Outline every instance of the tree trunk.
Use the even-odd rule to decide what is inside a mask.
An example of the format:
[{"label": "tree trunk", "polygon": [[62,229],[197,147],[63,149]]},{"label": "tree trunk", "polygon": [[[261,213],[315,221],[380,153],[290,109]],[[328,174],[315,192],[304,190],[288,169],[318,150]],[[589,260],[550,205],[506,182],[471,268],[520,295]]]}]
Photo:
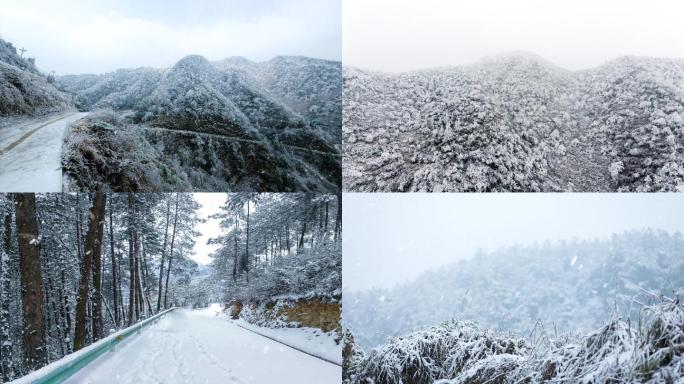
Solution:
[{"label": "tree trunk", "polygon": [[340,192],[338,195],[337,193],[337,212],[335,226],[334,241],[336,242],[340,239],[341,235],[342,227],[342,196]]},{"label": "tree trunk", "polygon": [[70,335],[70,330],[69,323],[67,320],[68,317],[66,303],[66,296],[64,284],[64,270],[63,265],[60,265],[60,269],[59,273],[61,278],[61,283],[60,287],[58,291],[59,295],[59,317],[60,315],[59,325],[62,331],[61,332],[64,338],[65,342],[65,349],[64,354],[70,353],[71,349],[71,344],[69,339]]},{"label": "tree trunk", "polygon": [[290,236],[290,220],[289,215],[286,222],[286,231],[285,235],[287,251],[287,255],[290,256],[291,251]]},{"label": "tree trunk", "polygon": [[307,227],[307,218],[308,217],[304,216],[302,224],[302,228],[300,237],[298,245],[297,252],[299,254],[303,251],[305,235]]},{"label": "tree trunk", "polygon": [[[76,307],[76,318],[74,342],[74,352],[86,346],[86,329],[87,325],[86,312],[88,302],[90,274],[97,262],[98,268],[97,279],[100,277],[99,269],[101,262],[101,249],[105,214],[106,198],[105,194],[98,190],[94,195],[94,199],[90,211],[89,223],[84,246],[84,256],[81,262],[80,269],[79,295]],[[101,330],[99,322],[101,319],[101,310],[98,316],[95,312],[95,303],[99,301],[99,297],[93,297],[93,314],[92,319],[93,339],[95,340],[99,338]],[[101,284],[95,288],[94,294],[99,295],[101,288]],[[96,278],[93,274],[93,286]],[[101,308],[98,302],[97,308]]]},{"label": "tree trunk", "polygon": [[113,296],[114,318],[115,327],[119,328],[118,327],[120,323],[119,307],[118,303],[119,299],[118,293],[118,270],[117,259],[115,251],[114,225],[113,218],[113,199],[110,199],[109,210],[110,248],[112,268],[112,286]]},{"label": "tree trunk", "polygon": [[168,308],[168,286],[172,265],[173,255],[173,251],[177,226],[178,215],[179,199],[180,195],[176,194],[176,199],[174,215],[174,219],[170,249],[165,285],[164,302],[164,309]]},{"label": "tree trunk", "polygon": [[[56,290],[53,283],[53,278],[49,275],[47,280],[48,286],[46,293],[46,307],[50,307],[50,314],[55,325],[54,327],[56,334],[55,338],[57,339],[60,348],[61,356],[65,356],[66,352],[64,345],[64,339],[63,330],[61,326],[60,321],[58,317],[60,313],[55,302],[54,295],[51,300],[47,299],[48,293],[53,293],[58,295],[58,302],[59,300],[59,290]],[[51,263],[50,269],[52,269],[51,274],[54,275],[55,271],[54,263]],[[50,317],[48,315],[48,320]],[[50,329],[50,326],[47,327]]]},{"label": "tree trunk", "polygon": [[139,235],[137,229],[137,222],[136,227],[133,238],[134,254],[135,255],[134,262],[134,279],[133,279],[135,287],[135,314],[136,320],[141,318],[141,314],[143,311],[143,304],[141,288],[140,269],[140,258]]},{"label": "tree trunk", "polygon": [[327,242],[328,231],[329,211],[329,203],[327,200],[325,203],[325,216],[324,220],[323,239],[323,244],[324,246]]},{"label": "tree trunk", "polygon": [[[9,260],[12,253],[12,216],[11,212],[7,212],[4,218],[4,235],[3,248],[0,252],[0,288],[3,290],[0,305],[0,367],[2,371],[2,382],[10,381],[13,377],[12,371],[13,369],[12,364],[13,360],[12,355],[12,345],[9,341],[9,323],[10,295]],[[13,205],[13,202],[8,195],[7,198]]]},{"label": "tree trunk", "polygon": [[124,263],[123,257],[123,253],[118,253],[116,257],[117,259],[117,268],[118,266],[117,275],[118,279],[117,280],[117,286],[119,301],[120,325],[126,324],[129,322],[126,318],[126,310],[123,298],[123,294],[122,283]]},{"label": "tree trunk", "polygon": [[244,260],[244,268],[246,275],[246,280],[249,284],[249,253],[250,231],[250,202],[248,199],[247,204],[247,209],[246,232],[246,246]]},{"label": "tree trunk", "polygon": [[147,306],[147,311],[149,315],[152,315],[153,313],[150,301],[149,275],[147,263],[147,259],[145,255],[145,245],[144,238],[143,236],[141,243],[142,270],[142,280],[143,290],[145,298],[145,302]]},{"label": "tree trunk", "polygon": [[129,284],[128,321],[129,326],[133,324],[135,300],[135,284],[134,261],[134,234],[133,217],[134,197],[130,192],[128,196],[129,222],[128,234],[129,248]]},{"label": "tree trunk", "polygon": [[[62,265],[62,269],[60,273],[61,288],[64,293],[63,298],[63,304],[65,316],[64,318],[66,327],[65,332],[66,335],[71,335],[72,326],[72,322],[71,311],[69,303],[69,298],[66,283],[66,272]],[[70,353],[73,349],[71,348],[72,344],[70,343],[66,345],[70,349],[69,351]]]},{"label": "tree trunk", "polygon": [[239,220],[239,216],[237,212],[235,215],[235,219],[234,242],[234,255],[233,260],[234,258],[233,271],[233,279],[235,283],[237,279],[238,261],[238,242]]},{"label": "tree trunk", "polygon": [[[97,341],[103,337],[102,326],[102,282],[101,278],[102,266],[102,245],[106,207],[106,195],[98,191],[95,195],[95,205],[101,204],[96,213],[97,217],[92,220],[96,222],[97,230],[97,236],[95,240],[95,246],[92,253],[93,259],[93,289],[92,306],[93,314],[92,322],[93,336],[93,341]],[[102,201],[98,203],[98,195]]]},{"label": "tree trunk", "polygon": [[46,349],[44,344],[42,280],[40,258],[40,245],[37,227],[35,193],[16,193],[15,197],[16,209],[16,223],[19,257],[23,314],[24,320],[24,356],[27,369],[34,370],[46,364]]},{"label": "tree trunk", "polygon": [[164,273],[164,266],[166,250],[167,246],[168,232],[170,215],[171,199],[167,199],[167,207],[165,227],[165,231],[162,252],[160,265],[160,269],[158,283],[158,295],[157,302],[156,311],[159,312],[161,306],[162,290],[162,284]]}]

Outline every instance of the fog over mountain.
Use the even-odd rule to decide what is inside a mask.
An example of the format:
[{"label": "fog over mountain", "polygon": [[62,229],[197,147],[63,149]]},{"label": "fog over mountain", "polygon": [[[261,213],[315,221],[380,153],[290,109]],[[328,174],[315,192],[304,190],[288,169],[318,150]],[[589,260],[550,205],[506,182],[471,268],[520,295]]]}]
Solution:
[{"label": "fog over mountain", "polygon": [[468,65],[484,57],[511,51],[526,51],[535,52],[558,66],[572,70],[581,70],[595,67],[615,58],[627,55],[674,58],[684,58],[684,28],[679,17],[684,11],[684,4],[677,0],[662,0],[647,2],[640,0],[558,0],[551,3],[544,0],[480,0],[476,2],[425,0],[418,2],[410,0],[343,0],[342,23],[344,34],[342,48],[345,65],[376,71],[400,72],[452,65]]},{"label": "fog over mountain", "polygon": [[121,68],[133,68],[141,66],[169,67],[188,54],[196,54],[216,61],[236,54],[257,61],[264,61],[281,54],[298,55],[341,61],[340,0],[266,0],[258,2],[239,0],[175,0],[171,3],[161,0],[136,1],[132,0],[108,1],[102,0],[2,1],[3,11],[0,15],[0,35],[21,47],[25,47],[31,56],[40,58],[39,67],[46,72],[54,70],[60,75],[91,73],[103,74]]}]

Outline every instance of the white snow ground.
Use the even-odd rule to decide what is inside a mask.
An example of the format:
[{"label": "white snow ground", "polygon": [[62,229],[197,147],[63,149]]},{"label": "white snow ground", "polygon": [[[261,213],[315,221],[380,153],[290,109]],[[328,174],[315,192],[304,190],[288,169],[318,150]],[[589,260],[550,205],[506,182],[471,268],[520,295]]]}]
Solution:
[{"label": "white snow ground", "polygon": [[[38,119],[6,127],[0,129],[0,192],[62,192],[62,180],[61,159],[63,140],[69,124],[87,115],[87,113],[70,112],[64,115]],[[20,143],[16,143],[23,139]]]},{"label": "white snow ground", "polygon": [[341,367],[323,361],[229,323],[223,316],[218,316],[213,308],[205,310],[178,309],[172,312],[139,334],[122,343],[114,350],[104,354],[69,379],[66,383],[230,383],[276,383],[280,384],[295,383],[339,384],[341,379]]},{"label": "white snow ground", "polygon": [[301,328],[269,328],[257,326],[249,323],[242,319],[230,321],[241,326],[275,339],[293,347],[303,350],[316,356],[319,356],[342,365],[343,361],[342,356],[342,344],[335,343],[336,334],[334,332],[326,333],[319,329],[303,327]]}]

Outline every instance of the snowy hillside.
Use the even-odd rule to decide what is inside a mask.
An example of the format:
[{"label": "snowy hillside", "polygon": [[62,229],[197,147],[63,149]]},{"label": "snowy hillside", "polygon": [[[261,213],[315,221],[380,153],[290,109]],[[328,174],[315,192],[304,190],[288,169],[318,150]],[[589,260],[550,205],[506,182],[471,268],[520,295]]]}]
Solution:
[{"label": "snowy hillside", "polygon": [[590,70],[571,72],[555,66],[532,54],[517,53],[486,59],[474,65],[395,74],[373,73],[351,68],[344,68],[343,141],[345,147],[344,190],[357,191],[605,191],[612,190],[635,191],[678,190],[684,182],[684,60],[673,60],[625,57]]},{"label": "snowy hillside", "polygon": [[215,191],[257,190],[262,191],[339,191],[341,183],[340,133],[341,109],[341,64],[300,57],[280,57],[264,63],[255,63],[239,57],[213,63],[200,56],[187,56],[167,70],[148,69],[122,70],[103,75],[66,76],[59,79],[60,88],[74,94],[81,109],[110,109],[104,113],[96,112],[71,131],[63,164],[77,189],[86,190],[103,183],[118,191],[192,190]]},{"label": "snowy hillside", "polygon": [[51,76],[46,76],[37,69],[33,58],[26,59],[22,57],[11,43],[0,39],[0,116],[31,115],[37,115],[60,111],[67,109],[72,105],[68,96],[56,89],[52,83],[55,79]]},{"label": "snowy hillside", "polygon": [[141,121],[161,126],[204,132],[244,134],[257,129],[264,135],[271,137],[280,136],[283,142],[297,144],[293,134],[302,136],[304,147],[309,142],[319,149],[339,148],[341,112],[341,63],[302,57],[279,57],[259,64],[242,58],[230,58],[213,64],[200,56],[192,55],[184,58],[169,69],[163,70],[144,68],[118,71],[101,75],[81,75],[59,77],[59,87],[75,95],[83,109],[112,108],[116,110],[135,109]]},{"label": "snowy hillside", "polygon": [[401,336],[415,329],[451,319],[474,320],[484,326],[529,335],[539,319],[545,327],[560,332],[587,332],[601,325],[608,317],[610,311],[616,304],[621,315],[635,317],[639,312],[632,299],[648,292],[670,296],[684,292],[680,287],[684,287],[684,239],[682,235],[656,231],[626,232],[606,240],[572,241],[505,248],[491,253],[480,253],[469,259],[425,273],[415,281],[389,289],[378,289],[360,292],[345,289],[343,297],[345,324],[355,333],[356,341],[365,348],[373,347],[385,341],[387,336]]},{"label": "snowy hillside", "polygon": [[64,91],[75,95],[75,102],[78,107],[85,110],[110,107],[116,109],[131,109],[136,106],[140,99],[150,94],[161,78],[161,71],[149,68],[141,68],[137,69],[123,69],[103,75],[69,75],[58,78],[58,86]]}]

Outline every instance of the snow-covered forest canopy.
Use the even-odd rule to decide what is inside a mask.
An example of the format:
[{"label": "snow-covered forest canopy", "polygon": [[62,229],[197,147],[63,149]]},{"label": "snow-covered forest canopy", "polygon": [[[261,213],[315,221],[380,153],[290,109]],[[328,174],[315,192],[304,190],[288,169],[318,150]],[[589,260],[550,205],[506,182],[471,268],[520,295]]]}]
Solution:
[{"label": "snow-covered forest canopy", "polygon": [[341,249],[342,213],[340,196],[324,194],[265,194],[246,193],[229,195],[225,205],[213,216],[220,220],[223,233],[208,241],[219,246],[213,256],[212,271],[219,297],[225,302],[236,300],[243,302],[262,301],[281,296],[300,297],[320,295],[339,302],[341,295],[341,276],[342,256]]},{"label": "snow-covered forest canopy", "polygon": [[58,77],[58,87],[74,97],[78,108],[87,111],[97,111],[71,130],[63,165],[79,189],[89,189],[101,183],[116,191],[177,190],[225,191],[230,190],[337,192],[341,183],[341,63],[310,58],[281,56],[259,63],[236,57],[212,63],[201,56],[193,55],[184,58],[168,69],[124,69],[101,75],[78,75]]},{"label": "snow-covered forest canopy", "polygon": [[344,290],[344,322],[354,331],[357,342],[366,347],[374,347],[385,341],[387,336],[398,336],[419,328],[451,319],[476,320],[485,327],[510,331],[527,336],[539,321],[560,333],[590,331],[604,322],[615,305],[620,315],[628,316],[638,314],[639,308],[632,301],[646,292],[671,296],[684,293],[684,234],[653,230],[619,233],[608,239],[571,240],[541,243],[536,245],[507,247],[491,252],[480,252],[470,259],[463,260],[448,266],[426,272],[413,281],[402,284],[392,289]]},{"label": "snow-covered forest canopy", "polygon": [[472,65],[393,74],[369,72],[349,67],[343,69],[344,96],[343,105],[344,189],[350,191],[530,191],[678,191],[684,187],[684,61],[680,59],[661,59],[641,57],[622,57],[592,69],[571,71],[553,65],[533,54],[516,53],[489,58]]},{"label": "snow-covered forest canopy", "polygon": [[[210,217],[200,214],[202,206],[192,194],[110,194],[98,193],[47,194],[16,193],[0,195],[0,215],[2,219],[0,259],[0,352],[2,382],[15,379],[103,338],[115,330],[122,329],[172,306],[204,307],[213,302],[228,305],[238,300],[245,304],[282,297],[293,299],[316,297],[339,303],[341,292],[341,201],[336,195],[227,193],[223,206],[210,207]],[[209,243],[218,246],[209,265],[200,265],[195,260],[195,243],[202,234],[197,231],[206,220],[218,220],[218,231]],[[260,321],[257,311],[250,309],[248,320]],[[288,314],[294,317],[297,313],[292,309]]]}]

